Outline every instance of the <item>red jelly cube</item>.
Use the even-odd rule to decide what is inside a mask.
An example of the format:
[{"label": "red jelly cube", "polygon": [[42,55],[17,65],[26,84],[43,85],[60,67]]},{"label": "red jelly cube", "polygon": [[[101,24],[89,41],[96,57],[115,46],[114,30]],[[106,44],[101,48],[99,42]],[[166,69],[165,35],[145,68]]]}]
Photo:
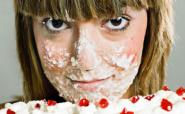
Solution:
[{"label": "red jelly cube", "polygon": [[40,109],[40,107],[41,107],[39,103],[36,103],[35,106],[35,108]]},{"label": "red jelly cube", "polygon": [[48,100],[47,102],[48,106],[53,106],[57,104],[57,102],[53,100]]},{"label": "red jelly cube", "polygon": [[140,99],[139,96],[135,96],[131,98],[131,102],[134,103],[135,103]]},{"label": "red jelly cube", "polygon": [[13,110],[9,109],[8,109],[6,114],[16,114]]},{"label": "red jelly cube", "polygon": [[166,99],[162,99],[161,104],[161,108],[167,111],[171,111],[173,107],[172,103]]},{"label": "red jelly cube", "polygon": [[98,103],[101,108],[106,108],[109,104],[110,103],[106,100],[108,99],[103,98],[98,102],[100,103]]},{"label": "red jelly cube", "polygon": [[149,101],[156,95],[148,95],[150,96],[146,96],[145,99],[147,99]]},{"label": "red jelly cube", "polygon": [[176,92],[179,96],[182,96],[185,92],[185,88],[181,87],[177,89]]},{"label": "red jelly cube", "polygon": [[89,100],[88,100],[85,98],[81,99],[79,102],[79,106],[85,106],[85,107],[89,106]]},{"label": "red jelly cube", "polygon": [[133,114],[135,113],[131,111],[127,111],[125,107],[120,114]]},{"label": "red jelly cube", "polygon": [[169,87],[165,85],[165,86],[162,87],[162,90],[166,91],[170,91]]}]

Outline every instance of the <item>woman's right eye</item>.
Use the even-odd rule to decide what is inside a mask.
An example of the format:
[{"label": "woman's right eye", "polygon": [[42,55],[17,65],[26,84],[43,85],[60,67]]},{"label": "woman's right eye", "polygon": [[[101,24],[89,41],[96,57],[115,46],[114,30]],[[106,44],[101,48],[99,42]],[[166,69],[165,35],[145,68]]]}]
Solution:
[{"label": "woman's right eye", "polygon": [[56,33],[66,29],[69,27],[68,24],[63,21],[64,20],[49,18],[45,18],[42,22],[46,28],[49,32]]}]

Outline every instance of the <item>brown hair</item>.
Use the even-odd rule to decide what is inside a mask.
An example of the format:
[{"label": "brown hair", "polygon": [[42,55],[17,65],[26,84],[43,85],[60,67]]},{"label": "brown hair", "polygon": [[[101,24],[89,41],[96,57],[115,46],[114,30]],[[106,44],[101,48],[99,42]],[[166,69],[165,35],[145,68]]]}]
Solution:
[{"label": "brown hair", "polygon": [[172,37],[173,33],[172,24],[172,0],[14,0],[15,7],[17,39],[17,50],[23,74],[24,100],[43,99],[43,98],[50,99],[59,99],[57,92],[49,82],[45,76],[42,69],[34,39],[32,20],[34,16],[43,16],[48,15],[52,17],[57,18],[65,19],[67,12],[72,19],[81,20],[88,20],[92,18],[102,18],[107,17],[116,16],[120,15],[124,7],[129,6],[137,10],[144,8],[147,10],[148,21],[146,34],[144,44],[144,46],[141,64],[139,71],[131,87],[132,95],[144,95],[153,93],[160,89],[163,85],[165,80],[167,60],[173,43]]}]

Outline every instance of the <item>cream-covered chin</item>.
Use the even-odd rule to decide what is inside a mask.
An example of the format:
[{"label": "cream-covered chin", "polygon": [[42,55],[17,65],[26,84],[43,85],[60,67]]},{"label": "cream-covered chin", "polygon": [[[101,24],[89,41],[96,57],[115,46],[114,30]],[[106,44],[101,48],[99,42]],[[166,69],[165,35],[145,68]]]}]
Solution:
[{"label": "cream-covered chin", "polygon": [[[111,67],[106,64],[102,64],[99,68],[95,70],[94,68],[93,73],[87,72],[83,72],[78,68],[71,65],[72,66],[68,66],[60,73],[56,73],[45,69],[45,73],[47,77],[53,85],[58,91],[61,97],[64,97],[66,100],[74,102],[78,102],[80,99],[85,97],[89,99],[90,101],[95,102],[101,98],[106,98],[112,101],[116,101],[116,100],[120,99],[127,90],[132,83],[138,71],[139,65],[134,64],[130,64],[128,68],[128,65],[126,70],[126,67],[125,70],[121,71],[115,68]],[[96,79],[106,79],[97,83],[92,83],[94,84],[89,83],[83,84],[85,83],[75,83],[75,81],[90,81]],[[104,74],[110,74],[108,75],[102,75]],[[100,75],[97,77],[95,76]]]},{"label": "cream-covered chin", "polygon": [[[64,97],[66,100],[71,101],[77,102],[82,98],[88,98],[90,101],[95,102],[101,98],[106,98],[112,101],[116,101],[116,100],[120,99],[127,90],[132,83],[136,75],[138,70],[138,66],[132,66],[134,67],[127,72],[119,72],[115,71],[115,75],[114,73],[110,78],[105,80],[100,83],[96,84],[83,84],[73,83],[69,77],[67,76],[70,76],[67,72],[62,74],[56,74],[49,71],[45,71],[45,73],[47,77],[53,85],[58,91],[61,97]],[[75,74],[74,72],[73,75]]]}]

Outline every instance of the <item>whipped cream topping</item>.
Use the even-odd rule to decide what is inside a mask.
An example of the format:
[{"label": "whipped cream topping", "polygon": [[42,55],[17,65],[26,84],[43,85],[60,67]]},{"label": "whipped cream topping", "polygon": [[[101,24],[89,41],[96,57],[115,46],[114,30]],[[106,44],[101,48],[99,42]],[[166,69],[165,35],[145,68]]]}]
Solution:
[{"label": "whipped cream topping", "polygon": [[120,99],[120,100],[116,102],[112,102],[108,100],[107,99],[108,105],[108,106],[103,108],[97,104],[91,103],[91,102],[86,106],[82,106],[78,103],[74,104],[70,102],[57,103],[50,101],[50,104],[46,101],[42,100],[38,101],[31,101],[27,103],[23,102],[19,102],[12,104],[8,103],[6,104],[4,109],[0,110],[0,114],[9,114],[6,112],[11,111],[15,112],[15,114],[128,114],[129,111],[129,114],[182,114],[185,110],[185,89],[176,92],[177,93],[167,90],[161,90],[156,93],[152,95],[144,96],[135,96],[129,99]]}]

